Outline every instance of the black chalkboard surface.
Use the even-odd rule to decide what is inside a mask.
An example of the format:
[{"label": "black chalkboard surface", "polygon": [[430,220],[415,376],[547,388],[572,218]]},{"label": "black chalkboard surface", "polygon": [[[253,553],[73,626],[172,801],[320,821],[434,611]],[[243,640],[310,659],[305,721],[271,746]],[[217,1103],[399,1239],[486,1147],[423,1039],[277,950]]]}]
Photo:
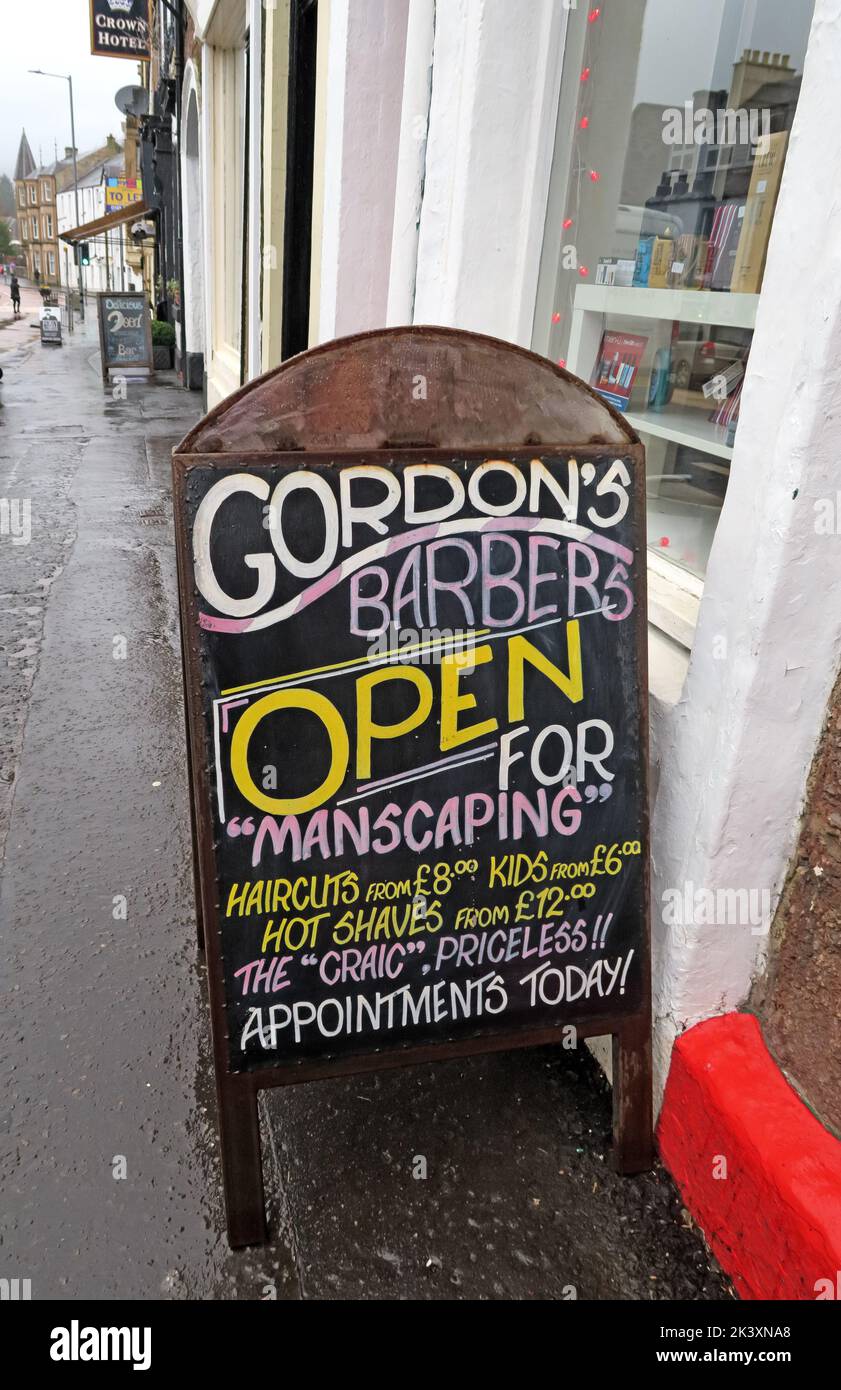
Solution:
[{"label": "black chalkboard surface", "polygon": [[610,455],[584,460],[559,457],[416,461],[245,464],[224,473],[200,465],[190,471],[186,497],[193,580],[197,586],[202,715],[213,758],[212,810],[230,1068],[234,1072],[341,1055],[480,1036],[638,1010],[647,958],[642,936],[645,839],[636,598],[639,539],[628,463]]},{"label": "black chalkboard surface", "polygon": [[146,368],[151,372],[153,361],[150,314],[143,293],[108,292],[98,295],[98,316],[103,377],[107,378],[109,371]]}]

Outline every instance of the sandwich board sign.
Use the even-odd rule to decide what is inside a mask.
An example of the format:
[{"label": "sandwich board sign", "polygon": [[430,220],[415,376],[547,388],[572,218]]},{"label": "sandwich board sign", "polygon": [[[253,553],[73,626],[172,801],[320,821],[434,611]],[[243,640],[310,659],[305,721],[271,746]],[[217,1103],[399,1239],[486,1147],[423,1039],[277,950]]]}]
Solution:
[{"label": "sandwich board sign", "polygon": [[57,307],[44,307],[40,315],[40,340],[42,345],[62,345],[62,326],[60,311]]},{"label": "sandwich board sign", "polygon": [[104,292],[99,294],[97,306],[103,379],[107,380],[111,373],[129,376],[147,376],[153,374],[153,355],[150,312],[144,294],[136,292]]},{"label": "sandwich board sign", "polygon": [[583,384],[539,357],[495,340],[444,329],[396,329],[329,344],[304,354],[220,404],[172,455],[194,845],[203,939],[207,955],[229,1237],[235,1246],[266,1239],[256,1100],[258,1089],[390,1066],[611,1034],[614,1041],[615,1160],[621,1171],[638,1171],[651,1161],[650,959],[649,955],[644,451],[629,425]]}]

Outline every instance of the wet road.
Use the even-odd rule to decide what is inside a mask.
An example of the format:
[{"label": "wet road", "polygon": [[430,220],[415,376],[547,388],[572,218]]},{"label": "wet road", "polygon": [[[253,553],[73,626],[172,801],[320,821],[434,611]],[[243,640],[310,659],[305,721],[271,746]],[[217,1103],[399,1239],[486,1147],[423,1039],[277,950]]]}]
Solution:
[{"label": "wet road", "polygon": [[31,542],[20,546],[5,536],[0,551],[0,619],[8,658],[2,671],[4,869],[0,893],[3,1091],[3,1269],[32,1279],[33,1297],[259,1297],[267,1283],[297,1292],[293,1266],[282,1246],[268,1253],[231,1255],[223,1236],[205,1015],[195,948],[169,497],[169,453],[198,412],[196,399],[174,388],[129,386],[128,400],[114,400],[100,380],[94,331],[61,349],[34,347],[26,361],[5,359],[0,430],[0,496],[31,502]]},{"label": "wet road", "polygon": [[[33,1298],[570,1298],[728,1298],[730,1294],[663,1172],[622,1180],[608,1171],[609,1095],[590,1057],[548,1051],[497,1056],[267,1093],[261,1107],[273,1243],[264,1250],[230,1253],[224,1235],[203,975],[195,945],[169,481],[169,451],[201,411],[198,398],[169,385],[128,386],[128,400],[116,399],[100,380],[94,326],[60,349],[26,346],[0,356],[0,496],[15,504],[5,515],[21,523],[18,536],[0,535],[0,725],[0,962],[2,1079],[0,1276],[32,1279]],[[21,541],[28,501],[32,538]]]}]

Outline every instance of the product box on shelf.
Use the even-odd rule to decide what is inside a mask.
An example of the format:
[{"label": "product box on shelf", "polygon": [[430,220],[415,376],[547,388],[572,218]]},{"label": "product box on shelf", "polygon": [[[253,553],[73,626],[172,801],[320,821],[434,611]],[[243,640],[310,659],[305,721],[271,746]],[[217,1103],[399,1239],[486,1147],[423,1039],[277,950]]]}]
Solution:
[{"label": "product box on shelf", "polygon": [[709,242],[704,280],[704,288],[723,291],[730,291],[740,234],[745,217],[745,202],[741,199],[728,199],[716,205]]},{"label": "product box on shelf", "polygon": [[648,283],[649,288],[668,288],[669,282],[669,277],[674,256],[675,244],[673,238],[665,238],[655,237],[653,242]]},{"label": "product box on shelf", "polygon": [[670,288],[701,289],[707,257],[709,243],[707,238],[691,234],[683,234],[676,241],[668,282]]},{"label": "product box on shelf", "polygon": [[653,236],[640,237],[638,244],[633,282],[633,287],[647,287],[649,283],[654,241]]},{"label": "product box on shelf", "polygon": [[628,411],[631,395],[648,341],[647,336],[606,331],[603,336],[592,380],[592,384],[597,392],[623,413]]},{"label": "product box on shelf", "polygon": [[631,287],[634,282],[634,275],[636,267],[636,261],[630,258],[610,257],[601,257],[598,263],[595,280],[596,285],[624,287]]},{"label": "product box on shelf", "polygon": [[788,132],[781,132],[768,136],[768,149],[757,148],[731,283],[731,291],[743,293],[758,293],[761,288],[774,213],[780,189],[788,143]]}]

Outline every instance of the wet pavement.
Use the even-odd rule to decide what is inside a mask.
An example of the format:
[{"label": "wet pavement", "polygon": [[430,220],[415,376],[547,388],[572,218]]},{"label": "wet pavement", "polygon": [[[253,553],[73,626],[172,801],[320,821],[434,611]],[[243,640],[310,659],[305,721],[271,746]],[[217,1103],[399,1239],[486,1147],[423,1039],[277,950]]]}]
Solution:
[{"label": "wet pavement", "polygon": [[200,397],[179,390],[170,374],[117,400],[101,381],[94,323],[61,347],[43,348],[17,332],[12,352],[0,334],[0,498],[30,506],[31,539],[0,534],[0,856],[0,1048],[2,1055],[0,1155],[0,1277],[30,1278],[33,1298],[455,1298],[728,1299],[731,1294],[663,1171],[623,1180],[609,1170],[610,1096],[590,1054],[525,1051],[264,1093],[261,1111],[272,1242],[266,1249],[231,1253],[224,1232],[204,980],[195,940],[169,471],[170,449],[200,414]]},{"label": "wet pavement", "polygon": [[19,282],[21,298],[21,310],[18,316],[14,314],[10,296],[9,283],[9,275],[0,278],[0,368],[3,363],[3,355],[30,343],[40,336],[39,322],[40,312],[43,302],[41,295],[36,288],[28,283]]}]

